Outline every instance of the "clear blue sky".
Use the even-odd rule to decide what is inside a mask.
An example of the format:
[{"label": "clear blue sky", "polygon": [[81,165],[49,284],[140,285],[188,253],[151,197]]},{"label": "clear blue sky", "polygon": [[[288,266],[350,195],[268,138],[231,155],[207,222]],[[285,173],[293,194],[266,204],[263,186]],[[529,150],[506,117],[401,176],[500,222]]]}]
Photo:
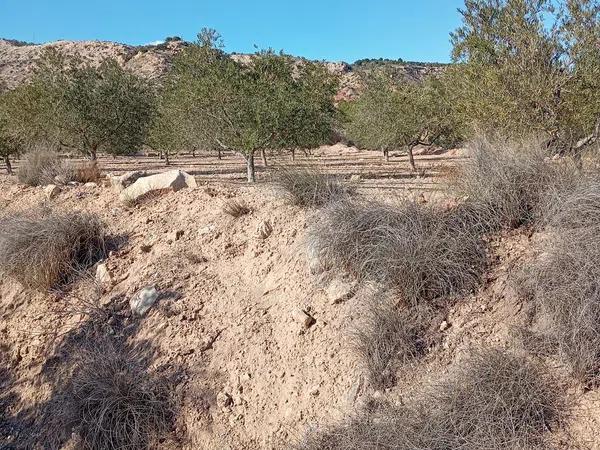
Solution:
[{"label": "clear blue sky", "polygon": [[456,9],[464,4],[462,0],[240,0],[0,0],[0,37],[40,43],[61,39],[78,40],[108,40],[134,44],[144,44],[160,40],[171,35],[177,35],[187,40],[194,40],[197,33],[202,27],[215,28],[222,34],[228,51],[252,52],[254,43],[261,48],[271,47],[292,54],[318,59],[353,61],[362,58],[401,58],[408,60],[448,62],[450,53],[449,34],[461,21]]}]

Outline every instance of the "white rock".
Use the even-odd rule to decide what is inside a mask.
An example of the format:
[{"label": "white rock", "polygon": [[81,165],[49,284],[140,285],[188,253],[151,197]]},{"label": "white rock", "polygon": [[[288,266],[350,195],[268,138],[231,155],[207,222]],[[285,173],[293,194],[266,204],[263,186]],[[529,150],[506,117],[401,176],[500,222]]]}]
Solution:
[{"label": "white rock", "polygon": [[338,278],[334,278],[326,289],[326,293],[329,300],[332,304],[337,304],[342,302],[348,300],[353,297],[356,291],[357,282],[348,281]]},{"label": "white rock", "polygon": [[440,331],[444,331],[450,327],[450,324],[445,320],[441,322],[440,327],[439,326]]},{"label": "white rock", "polygon": [[266,239],[271,235],[273,230],[272,226],[269,221],[262,221],[257,227],[257,232],[258,236],[262,239]]},{"label": "white rock", "polygon": [[109,272],[105,263],[99,263],[96,269],[96,282],[105,288],[112,286],[112,278]]},{"label": "white rock", "polygon": [[352,174],[350,178],[350,182],[360,182],[362,178],[360,174]]},{"label": "white rock", "polygon": [[305,328],[309,328],[316,323],[316,320],[309,314],[303,310],[301,309],[295,309],[292,314],[293,319],[300,324]]},{"label": "white rock", "polygon": [[53,184],[50,184],[44,188],[44,192],[46,196],[48,199],[52,199],[56,197],[61,191],[61,188]]},{"label": "white rock", "polygon": [[144,316],[147,312],[154,304],[158,298],[158,292],[154,286],[149,286],[144,288],[139,291],[131,298],[130,303],[130,307],[133,314],[140,317]]},{"label": "white rock", "polygon": [[185,188],[197,187],[194,177],[180,170],[174,170],[162,173],[137,179],[133,184],[123,190],[120,194],[121,201],[126,202],[134,202],[143,195],[153,191],[169,189],[175,191]]},{"label": "white rock", "polygon": [[199,235],[204,235],[209,234],[215,231],[216,230],[216,226],[212,224],[209,224],[199,229],[198,232]]},{"label": "white rock", "polygon": [[118,176],[112,175],[107,175],[111,185],[116,192],[119,193],[126,188],[132,184],[138,179],[147,175],[147,173],[143,171],[130,171],[132,172],[127,172],[122,175]]},{"label": "white rock", "polygon": [[97,183],[93,182],[86,182],[84,185],[85,188],[94,188],[98,186]]}]

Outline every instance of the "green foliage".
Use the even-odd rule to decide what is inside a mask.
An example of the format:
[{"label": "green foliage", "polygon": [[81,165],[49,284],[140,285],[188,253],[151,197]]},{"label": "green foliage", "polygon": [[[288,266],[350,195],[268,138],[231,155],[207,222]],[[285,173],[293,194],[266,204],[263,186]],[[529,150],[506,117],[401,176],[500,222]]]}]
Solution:
[{"label": "green foliage", "polygon": [[15,102],[15,91],[4,91],[0,85],[0,156],[4,161],[8,173],[12,173],[12,169],[10,161],[11,156],[17,155],[23,151],[24,145],[23,137],[19,134],[13,114]]},{"label": "green foliage", "polygon": [[396,83],[386,76],[378,76],[371,81],[362,96],[342,107],[347,120],[345,128],[347,136],[360,147],[383,150],[386,155],[390,149],[408,148],[409,153],[415,145],[451,144],[455,142],[457,126],[453,121],[451,110],[452,106],[448,101],[447,87],[443,79],[432,76],[420,83],[404,81]]},{"label": "green foliage", "polygon": [[23,118],[22,122],[30,129],[29,136],[30,140],[46,142],[77,150],[93,159],[99,151],[115,155],[134,152],[140,149],[146,138],[148,128],[154,109],[154,94],[147,82],[124,69],[115,60],[105,60],[97,68],[76,59],[66,59],[55,52],[48,52],[44,56],[32,83],[24,89],[19,98]]},{"label": "green foliage", "polygon": [[597,50],[600,39],[600,6],[596,0],[568,0],[557,4],[549,0],[466,0],[462,10],[463,24],[452,34],[453,56],[457,64],[448,71],[449,85],[453,87],[452,100],[456,107],[455,113],[469,128],[470,132],[495,130],[507,135],[540,134],[547,137],[548,142],[561,149],[576,149],[592,140],[580,141],[596,131],[600,113],[600,55]]},{"label": "green foliage", "polygon": [[163,91],[154,133],[156,146],[181,148],[191,145],[195,148],[222,149],[232,150],[245,156],[248,166],[248,181],[254,181],[254,155],[257,150],[268,149],[276,151],[292,147],[312,147],[326,141],[329,137],[334,118],[333,98],[337,82],[323,68],[310,62],[302,61],[296,64],[290,57],[269,50],[256,53],[247,61],[239,61],[221,51],[220,36],[213,30],[203,30],[197,43],[191,45],[179,54],[174,63],[174,67]]}]

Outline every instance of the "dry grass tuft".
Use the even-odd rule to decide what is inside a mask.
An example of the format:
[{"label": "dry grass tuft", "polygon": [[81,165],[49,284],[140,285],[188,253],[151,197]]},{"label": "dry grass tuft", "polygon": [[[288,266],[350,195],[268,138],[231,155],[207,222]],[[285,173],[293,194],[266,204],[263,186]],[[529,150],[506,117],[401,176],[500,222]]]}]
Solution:
[{"label": "dry grass tuft", "polygon": [[548,160],[542,146],[534,140],[515,142],[509,142],[496,139],[491,140],[483,136],[469,143],[470,157],[460,168],[457,175],[453,177],[452,188],[455,193],[466,198],[466,204],[472,211],[475,218],[484,231],[492,231],[504,228],[515,228],[532,222],[535,218],[537,209],[545,192],[556,183],[565,183],[577,176],[575,167],[566,163],[556,163]]},{"label": "dry grass tuft", "polygon": [[365,369],[371,384],[375,389],[383,389],[394,384],[395,380],[396,369],[412,362],[424,355],[429,347],[429,343],[426,336],[434,316],[434,310],[427,305],[417,305],[413,307],[404,307],[394,304],[384,295],[378,294],[365,305],[365,310],[351,336],[352,347]]},{"label": "dry grass tuft", "polygon": [[378,282],[385,288],[395,290],[407,304],[414,305],[426,301],[455,296],[470,290],[478,285],[486,263],[485,245],[467,217],[458,209],[446,211],[427,205],[405,202],[395,206],[360,202],[343,201],[331,204],[322,210],[309,229],[307,239],[312,254],[317,255],[322,265],[353,274],[357,279]]},{"label": "dry grass tuft", "polygon": [[531,293],[536,306],[543,347],[554,349],[562,360],[571,368],[574,375],[583,382],[597,384],[600,380],[600,267],[597,263],[600,259],[600,220],[600,181],[586,180],[569,192],[554,193],[555,204],[546,217],[547,234],[540,244],[538,256],[529,266],[521,277],[524,281],[527,291]]},{"label": "dry grass tuft", "polygon": [[321,172],[315,167],[282,167],[277,172],[275,176],[276,183],[289,202],[294,205],[314,207],[324,205],[328,203],[349,197],[353,192],[353,188],[345,184],[338,176]]},{"label": "dry grass tuft", "polygon": [[335,427],[308,435],[298,448],[305,450],[330,450],[355,449],[365,450],[394,449],[398,450],[433,449],[495,450],[512,449],[526,450],[551,448],[546,432],[560,423],[567,410],[566,403],[556,382],[547,375],[542,368],[523,357],[496,350],[477,351],[466,361],[456,366],[447,379],[429,386],[422,392],[412,398],[408,398],[402,406],[386,404],[360,412],[355,418]]},{"label": "dry grass tuft", "polygon": [[148,352],[141,348],[133,348],[105,338],[92,340],[71,354],[70,364],[58,376],[65,384],[61,394],[56,396],[47,411],[52,417],[47,420],[52,426],[47,426],[48,440],[60,445],[73,431],[79,436],[81,449],[139,449],[148,448],[171,430],[174,416],[168,379],[149,369],[150,362]]},{"label": "dry grass tuft", "polygon": [[102,178],[102,174],[98,166],[97,161],[88,161],[84,162],[79,162],[73,165],[74,169],[74,179],[71,181],[76,181],[81,183],[94,182],[98,182]]},{"label": "dry grass tuft", "polygon": [[9,214],[0,219],[0,273],[15,279],[25,287],[39,289],[49,289],[69,281],[72,275],[89,267],[105,256],[106,250],[104,225],[95,215],[77,211],[62,212],[45,209],[39,209]]},{"label": "dry grass tuft", "polygon": [[37,150],[27,153],[19,168],[18,175],[18,179],[20,183],[32,186],[37,186],[51,184],[66,184],[70,182],[78,182],[82,183],[91,182],[97,182],[101,177],[101,173],[96,161],[79,162],[75,162],[63,159],[58,153],[46,150]]},{"label": "dry grass tuft", "polygon": [[238,218],[244,215],[249,214],[252,210],[245,202],[233,199],[232,199],[225,202],[222,208],[224,213],[233,217]]}]

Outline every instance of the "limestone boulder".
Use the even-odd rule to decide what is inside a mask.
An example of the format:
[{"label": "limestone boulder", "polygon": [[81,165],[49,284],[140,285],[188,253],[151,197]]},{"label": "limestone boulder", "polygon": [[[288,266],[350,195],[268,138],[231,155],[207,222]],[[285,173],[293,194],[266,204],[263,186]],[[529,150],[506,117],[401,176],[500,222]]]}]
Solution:
[{"label": "limestone boulder", "polygon": [[171,190],[176,191],[186,188],[192,188],[197,187],[194,177],[183,171],[179,170],[173,170],[167,172],[140,178],[120,193],[120,200],[126,203],[133,203],[141,197],[153,191]]}]

